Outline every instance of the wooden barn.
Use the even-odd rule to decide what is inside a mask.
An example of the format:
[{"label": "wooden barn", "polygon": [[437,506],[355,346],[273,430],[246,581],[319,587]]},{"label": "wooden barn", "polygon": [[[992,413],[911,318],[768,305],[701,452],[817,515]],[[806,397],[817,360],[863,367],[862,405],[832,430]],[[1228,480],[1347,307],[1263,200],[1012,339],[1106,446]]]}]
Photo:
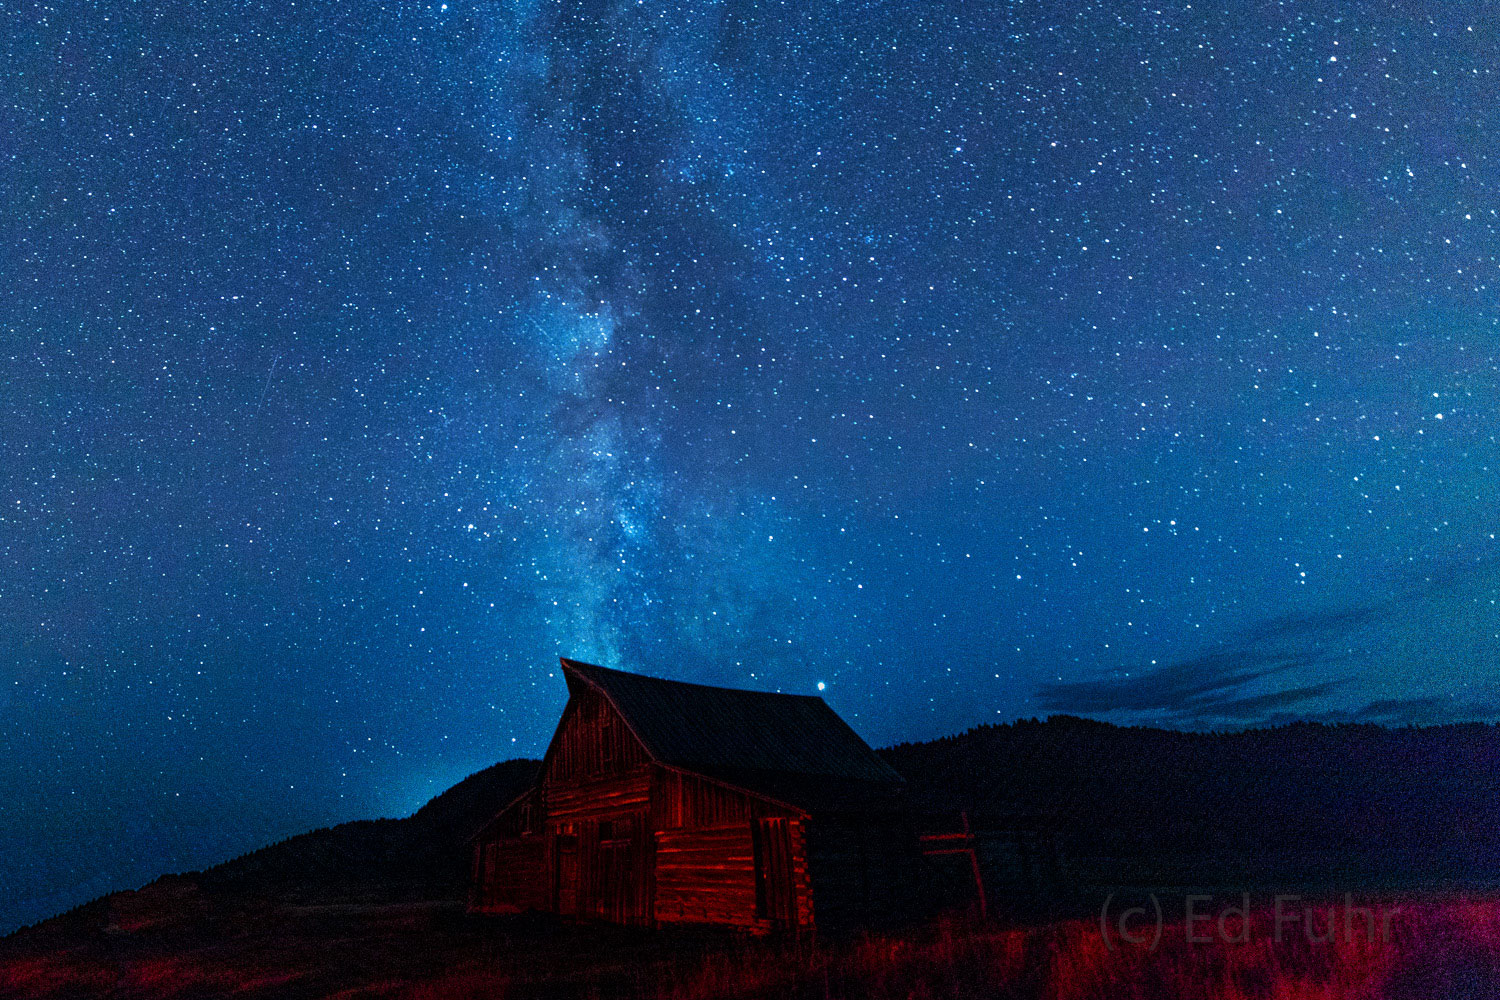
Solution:
[{"label": "wooden barn", "polygon": [[899,916],[912,897],[922,850],[900,807],[901,778],[820,698],[705,686],[622,672],[562,659],[569,699],[545,756],[537,785],[508,805],[474,837],[471,909],[483,912],[538,910],[630,924],[713,923],[764,931],[847,925]]}]

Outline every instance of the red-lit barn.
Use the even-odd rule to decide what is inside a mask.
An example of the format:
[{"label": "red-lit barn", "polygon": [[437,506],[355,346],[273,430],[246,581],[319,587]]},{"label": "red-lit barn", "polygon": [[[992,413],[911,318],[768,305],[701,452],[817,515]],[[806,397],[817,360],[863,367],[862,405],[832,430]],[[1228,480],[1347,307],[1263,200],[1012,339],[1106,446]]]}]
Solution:
[{"label": "red-lit barn", "polygon": [[622,672],[562,659],[570,697],[545,757],[537,785],[505,808],[475,838],[471,909],[493,913],[532,909],[633,924],[712,923],[764,930],[852,924],[899,914],[912,891],[919,854],[915,835],[897,809],[902,780],[821,698],[711,687]]}]

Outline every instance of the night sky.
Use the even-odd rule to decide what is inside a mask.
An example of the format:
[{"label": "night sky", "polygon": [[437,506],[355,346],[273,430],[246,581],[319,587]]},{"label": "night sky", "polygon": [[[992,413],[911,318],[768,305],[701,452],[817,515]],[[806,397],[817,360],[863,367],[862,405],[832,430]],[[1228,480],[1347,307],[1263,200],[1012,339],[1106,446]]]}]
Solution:
[{"label": "night sky", "polygon": [[0,929],[169,870],[193,869],[315,825],[408,811],[492,761],[542,753],[565,697],[557,655],[708,683],[819,693],[875,745],[1058,712],[1201,729],[1305,718],[1400,723],[1500,717],[1500,520],[1494,503],[1500,419],[1500,28],[1486,5],[827,2],[376,3],[24,3],[0,10],[0,741]]}]

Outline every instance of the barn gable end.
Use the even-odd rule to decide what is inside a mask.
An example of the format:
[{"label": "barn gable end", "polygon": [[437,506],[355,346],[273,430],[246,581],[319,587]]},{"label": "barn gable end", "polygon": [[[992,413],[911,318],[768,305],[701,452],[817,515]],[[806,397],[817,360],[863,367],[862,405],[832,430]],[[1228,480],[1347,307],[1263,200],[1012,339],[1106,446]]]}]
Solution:
[{"label": "barn gable end", "polygon": [[568,785],[618,776],[645,768],[651,761],[650,755],[619,712],[599,690],[579,680],[569,670],[566,674],[570,696],[543,761],[540,781],[542,785]]}]

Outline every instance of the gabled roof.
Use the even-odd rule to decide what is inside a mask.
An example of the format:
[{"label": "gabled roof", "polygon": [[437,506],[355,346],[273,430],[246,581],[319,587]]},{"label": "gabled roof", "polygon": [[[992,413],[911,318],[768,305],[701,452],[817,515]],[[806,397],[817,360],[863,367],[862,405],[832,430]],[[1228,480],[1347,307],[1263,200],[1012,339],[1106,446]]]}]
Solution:
[{"label": "gabled roof", "polygon": [[612,670],[563,658],[561,662],[571,689],[578,683],[597,690],[614,706],[654,760],[668,766],[714,778],[801,807],[846,805],[897,789],[904,781],[819,697],[773,693],[701,685]]}]

